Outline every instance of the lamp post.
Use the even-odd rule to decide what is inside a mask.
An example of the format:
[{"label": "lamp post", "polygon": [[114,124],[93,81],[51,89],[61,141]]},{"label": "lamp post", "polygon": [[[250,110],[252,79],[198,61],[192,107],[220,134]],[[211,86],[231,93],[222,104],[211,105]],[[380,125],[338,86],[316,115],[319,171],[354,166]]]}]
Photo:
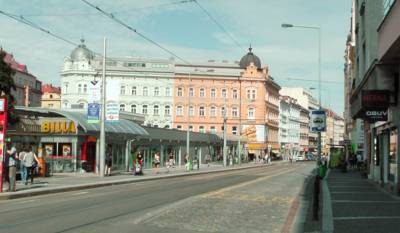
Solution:
[{"label": "lamp post", "polygon": [[105,124],[106,116],[105,118],[106,104],[106,44],[107,40],[104,36],[103,47],[103,58],[102,77],[101,98],[101,116],[100,137],[100,144],[99,169],[99,173],[100,177],[104,177],[105,167],[105,149],[106,145],[105,140]]},{"label": "lamp post", "polygon": [[[318,34],[318,90],[319,106],[319,110],[322,110],[321,101],[321,27],[317,26],[316,26],[296,25],[284,23],[285,24],[281,24],[282,28],[301,28],[308,29],[317,30]],[[318,154],[319,160],[321,157],[321,133],[319,130],[318,135]]]}]

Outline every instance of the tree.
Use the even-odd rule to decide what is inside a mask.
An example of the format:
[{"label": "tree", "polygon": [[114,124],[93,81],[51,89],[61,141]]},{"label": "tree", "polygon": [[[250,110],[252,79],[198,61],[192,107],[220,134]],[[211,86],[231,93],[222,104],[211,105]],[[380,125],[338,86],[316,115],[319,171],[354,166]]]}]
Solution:
[{"label": "tree", "polygon": [[8,102],[8,107],[7,111],[8,115],[8,122],[9,124],[13,124],[17,122],[18,118],[15,112],[14,111],[14,102],[15,100],[11,93],[12,90],[16,90],[16,87],[13,78],[12,78],[15,73],[11,66],[4,61],[5,55],[6,57],[6,52],[0,50],[0,96],[4,96],[7,98]]}]

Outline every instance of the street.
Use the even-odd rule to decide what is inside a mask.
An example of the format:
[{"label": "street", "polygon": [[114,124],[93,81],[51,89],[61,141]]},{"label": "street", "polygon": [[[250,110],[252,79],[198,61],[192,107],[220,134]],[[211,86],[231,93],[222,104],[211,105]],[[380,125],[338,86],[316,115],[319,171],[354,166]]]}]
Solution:
[{"label": "street", "polygon": [[289,164],[283,163],[271,166],[242,170],[150,181],[56,194],[24,198],[0,202],[0,232],[152,232],[289,232],[290,226],[293,222],[293,216],[288,214],[294,201],[298,195],[305,179],[315,166],[314,162]]}]

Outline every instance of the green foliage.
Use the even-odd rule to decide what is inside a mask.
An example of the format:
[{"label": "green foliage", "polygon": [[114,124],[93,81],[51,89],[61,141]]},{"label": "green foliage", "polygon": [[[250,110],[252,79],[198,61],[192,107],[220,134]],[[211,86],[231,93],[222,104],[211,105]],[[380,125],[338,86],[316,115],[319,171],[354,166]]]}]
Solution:
[{"label": "green foliage", "polygon": [[4,62],[4,58],[7,54],[5,52],[0,50],[0,96],[4,96],[7,98],[8,102],[8,122],[9,124],[13,124],[17,122],[18,118],[15,112],[14,111],[14,102],[15,100],[11,93],[12,90],[16,90],[16,87],[13,78],[12,78],[15,73],[15,72],[11,67],[10,65]]}]

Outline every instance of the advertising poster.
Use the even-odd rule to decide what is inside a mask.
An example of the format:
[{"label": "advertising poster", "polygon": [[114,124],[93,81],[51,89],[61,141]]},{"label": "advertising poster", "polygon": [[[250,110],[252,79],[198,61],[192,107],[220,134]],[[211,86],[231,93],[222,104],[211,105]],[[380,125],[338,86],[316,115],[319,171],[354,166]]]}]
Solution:
[{"label": "advertising poster", "polygon": [[120,84],[118,80],[107,80],[106,91],[106,121],[111,122],[120,120],[119,119],[119,100],[120,88]]},{"label": "advertising poster", "polygon": [[91,103],[99,103],[101,99],[101,90],[100,85],[101,87],[101,82],[99,81],[92,81],[89,83],[88,92],[88,102]]},{"label": "advertising poster", "polygon": [[90,123],[99,123],[100,121],[100,104],[94,103],[90,103],[88,104],[87,115],[87,122]]},{"label": "advertising poster", "polygon": [[310,114],[310,128],[312,132],[325,132],[326,130],[326,115],[324,110],[312,110]]},{"label": "advertising poster", "polygon": [[265,126],[263,125],[242,125],[242,136],[246,136],[249,143],[250,142],[265,142]]},{"label": "advertising poster", "polygon": [[70,156],[71,154],[71,145],[62,145],[62,150],[63,156]]},{"label": "advertising poster", "polygon": [[45,147],[45,151],[47,156],[53,156],[54,154],[54,145],[52,144],[46,144]]}]

